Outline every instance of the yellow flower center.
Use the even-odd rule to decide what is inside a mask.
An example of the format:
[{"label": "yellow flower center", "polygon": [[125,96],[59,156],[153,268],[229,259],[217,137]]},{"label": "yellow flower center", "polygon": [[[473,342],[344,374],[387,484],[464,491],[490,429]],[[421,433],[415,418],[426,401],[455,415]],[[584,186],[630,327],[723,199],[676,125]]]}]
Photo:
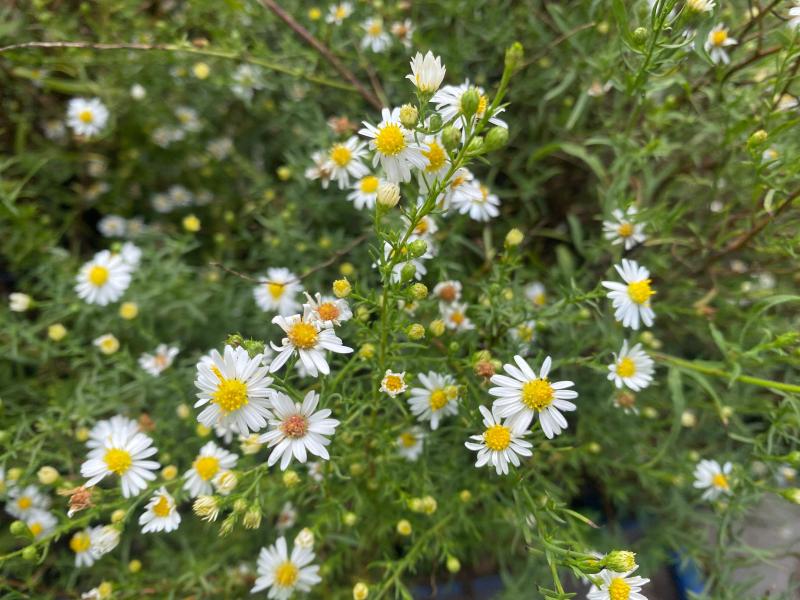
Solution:
[{"label": "yellow flower center", "polygon": [[400,375],[390,374],[385,377],[383,382],[384,388],[392,392],[396,392],[402,389],[404,383],[403,379]]},{"label": "yellow flower center", "polygon": [[375,144],[378,151],[385,156],[395,156],[405,149],[406,143],[403,132],[399,126],[395,124],[389,124],[380,129],[375,140]]},{"label": "yellow flower center", "polygon": [[458,176],[454,177],[450,185],[451,189],[455,189],[461,185],[466,181],[466,177],[463,175],[456,175]]},{"label": "yellow flower center", "polygon": [[464,314],[459,311],[454,311],[450,316],[450,321],[456,325],[460,325],[464,322],[465,318]]},{"label": "yellow flower center", "polygon": [[17,502],[18,506],[21,510],[25,510],[29,509],[32,505],[32,499],[27,496],[21,496]]},{"label": "yellow flower center", "polygon": [[105,284],[109,277],[109,272],[108,268],[99,265],[95,265],[89,270],[88,275],[88,279],[91,284],[95,286],[101,286]]},{"label": "yellow flower center", "polygon": [[367,194],[371,194],[376,192],[378,188],[379,184],[379,180],[377,177],[370,175],[362,178],[359,184],[361,192]]},{"label": "yellow flower center", "polygon": [[488,187],[484,185],[480,185],[479,188],[481,193],[481,197],[480,202],[486,202],[488,199],[489,192],[489,188]]},{"label": "yellow flower center", "polygon": [[326,302],[319,305],[318,309],[318,313],[321,319],[325,321],[331,321],[337,319],[340,315],[341,311],[339,309],[334,303],[330,302]]},{"label": "yellow flower center", "polygon": [[93,119],[93,113],[89,110],[84,110],[79,113],[79,117],[78,117],[80,121],[86,124],[92,123]]},{"label": "yellow flower center", "polygon": [[292,326],[287,333],[288,340],[297,348],[304,349],[313,348],[317,342],[318,334],[316,327],[312,324],[301,321]]},{"label": "yellow flower center", "polygon": [[478,117],[482,117],[485,112],[487,108],[488,102],[488,98],[484,95],[480,95],[479,102],[476,114]]},{"label": "yellow flower center", "polygon": [[295,414],[289,417],[281,424],[281,429],[285,435],[295,438],[299,438],[304,436],[308,429],[308,421],[304,416]]},{"label": "yellow flower center", "polygon": [[544,306],[546,302],[546,295],[543,293],[539,293],[534,295],[533,299],[533,303],[538,306]]},{"label": "yellow flower center", "polygon": [[620,377],[627,378],[633,376],[636,372],[636,367],[634,361],[629,357],[625,357],[617,363],[617,373]]},{"label": "yellow flower center", "polygon": [[406,448],[410,448],[416,445],[417,441],[416,437],[412,433],[408,432],[401,433],[400,439],[401,445]]},{"label": "yellow flower center", "polygon": [[618,227],[617,231],[620,236],[625,238],[630,237],[633,233],[633,224],[625,222],[627,223],[621,223]]},{"label": "yellow flower center", "polygon": [[346,6],[342,5],[340,5],[336,7],[335,14],[336,19],[340,20],[346,18],[348,15]]},{"label": "yellow flower center", "polygon": [[161,495],[157,503],[152,507],[152,511],[157,517],[164,518],[168,516],[170,512],[170,505],[169,500],[166,495]]},{"label": "yellow flower center", "polygon": [[169,359],[167,355],[163,354],[156,354],[154,357],[154,362],[157,367],[162,369],[167,367]]},{"label": "yellow flower center", "polygon": [[422,153],[428,160],[428,165],[424,168],[428,172],[437,172],[444,166],[446,159],[446,154],[443,147],[435,141],[429,143],[429,150],[423,150]]},{"label": "yellow flower center", "polygon": [[727,478],[723,473],[719,473],[714,475],[712,479],[712,483],[714,487],[727,490],[730,486]]},{"label": "yellow flower center", "polygon": [[631,300],[636,303],[641,305],[646,303],[653,294],[657,293],[650,288],[651,279],[647,279],[631,283],[628,286],[628,294]]},{"label": "yellow flower center", "polygon": [[115,448],[112,448],[107,451],[104,457],[108,470],[119,475],[123,475],[131,467],[132,461],[131,455],[127,450]]},{"label": "yellow flower center", "polygon": [[554,398],[554,391],[548,379],[537,378],[529,381],[524,384],[522,388],[521,397],[522,401],[528,408],[540,411],[550,405]]},{"label": "yellow flower center", "polygon": [[200,456],[193,463],[193,467],[203,481],[207,481],[211,480],[216,475],[220,468],[219,459],[213,456]]},{"label": "yellow flower center", "polygon": [[333,162],[339,166],[342,167],[346,166],[351,160],[352,154],[349,148],[342,144],[335,144],[330,151],[330,157]]},{"label": "yellow flower center", "polygon": [[526,325],[522,325],[517,328],[517,333],[520,340],[526,342],[530,342],[533,338],[534,331],[532,327]]},{"label": "yellow flower center", "polygon": [[505,449],[510,445],[511,433],[509,428],[498,424],[490,427],[483,434],[485,443],[488,448],[494,451],[501,451]]},{"label": "yellow flower center", "polygon": [[414,232],[418,235],[423,235],[428,232],[429,228],[429,222],[427,217],[423,217],[415,228]]},{"label": "yellow flower center", "polygon": [[712,33],[712,44],[715,46],[721,46],[727,40],[728,36],[727,32],[724,30],[718,30]]},{"label": "yellow flower center", "polygon": [[212,396],[212,401],[217,404],[223,412],[232,412],[249,403],[247,392],[247,387],[245,383],[237,379],[223,379],[220,374],[216,373],[220,381],[217,389]]},{"label": "yellow flower center", "polygon": [[299,576],[299,570],[292,562],[286,561],[278,566],[275,572],[274,580],[277,585],[281,587],[290,587],[295,584]]},{"label": "yellow flower center", "polygon": [[33,522],[29,524],[29,530],[32,536],[36,537],[43,532],[43,525],[38,522]]},{"label": "yellow flower center", "polygon": [[614,578],[610,584],[608,590],[610,600],[629,600],[631,587],[621,578]]},{"label": "yellow flower center", "polygon": [[85,552],[90,549],[91,541],[89,534],[85,532],[79,532],[74,534],[70,541],[69,545],[72,551],[76,553],[80,553]]},{"label": "yellow flower center", "polygon": [[382,24],[378,21],[372,21],[368,28],[368,34],[373,37],[376,37],[382,33],[383,29]]},{"label": "yellow flower center", "polygon": [[437,411],[441,409],[446,405],[448,401],[448,397],[446,392],[442,389],[436,389],[431,392],[429,400],[432,411]]},{"label": "yellow flower center", "polygon": [[280,283],[271,282],[266,284],[269,293],[273,300],[278,300],[283,295],[284,291],[285,285]]}]

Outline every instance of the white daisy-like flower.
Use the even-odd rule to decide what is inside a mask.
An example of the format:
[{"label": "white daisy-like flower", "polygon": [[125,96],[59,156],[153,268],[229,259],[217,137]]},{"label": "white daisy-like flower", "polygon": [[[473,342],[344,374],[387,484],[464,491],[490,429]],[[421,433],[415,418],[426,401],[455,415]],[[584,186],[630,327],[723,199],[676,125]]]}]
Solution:
[{"label": "white daisy-like flower", "polygon": [[536,327],[536,321],[530,320],[519,324],[509,330],[509,334],[512,340],[516,343],[520,350],[520,354],[524,356],[528,354],[535,339]]},{"label": "white daisy-like flower", "polygon": [[627,387],[635,391],[639,391],[648,387],[653,380],[654,362],[642,348],[641,344],[637,343],[632,347],[628,348],[628,340],[624,340],[619,355],[615,354],[613,363],[608,366],[609,372],[608,379],[614,382],[617,388]]},{"label": "white daisy-like flower", "polygon": [[640,593],[643,586],[651,580],[637,576],[631,577],[631,574],[637,569],[624,573],[618,573],[604,569],[597,576],[602,582],[601,586],[592,585],[587,594],[587,600],[648,600],[645,596]]},{"label": "white daisy-like flower", "polygon": [[695,488],[705,490],[701,499],[714,501],[724,494],[731,495],[731,486],[730,475],[734,466],[729,462],[724,463],[721,467],[717,461],[704,459],[699,462],[696,467],[694,473],[695,480],[693,484]]},{"label": "white daisy-like flower", "polygon": [[[480,87],[471,85],[468,79],[462,84],[457,86],[449,85],[443,87],[435,93],[429,102],[434,103],[445,124],[452,122],[455,127],[462,128],[463,124],[461,105],[462,95],[474,86],[479,94],[479,103],[473,119],[477,121],[483,119],[489,106],[489,102],[484,90]],[[489,117],[489,123],[499,127],[507,128],[507,124],[496,116],[504,110],[499,108]]]},{"label": "white daisy-like flower", "polygon": [[39,539],[48,535],[55,530],[57,523],[56,517],[50,511],[39,509],[33,509],[29,514],[25,515],[24,520],[28,528],[31,535],[34,539]]},{"label": "white daisy-like flower", "polygon": [[470,187],[476,188],[476,193],[465,189],[465,193],[457,195],[452,204],[452,208],[462,214],[469,214],[470,218],[477,221],[485,222],[498,216],[500,203],[499,197],[491,192],[487,186],[474,182],[465,184]]},{"label": "white daisy-like flower", "polygon": [[112,430],[109,436],[104,440],[102,445],[90,451],[88,459],[81,465],[81,475],[87,478],[86,487],[95,485],[108,475],[116,475],[120,477],[123,497],[128,498],[134,496],[147,487],[147,482],[156,479],[154,471],[160,468],[159,463],[148,458],[156,454],[157,450],[152,444],[152,438],[142,433],[138,432],[131,436],[127,428],[122,427]]},{"label": "white daisy-like flower", "polygon": [[267,548],[262,548],[259,555],[257,566],[258,577],[250,593],[255,593],[268,589],[268,598],[275,600],[287,600],[296,592],[309,592],[312,587],[320,582],[321,578],[318,573],[320,567],[311,564],[315,557],[313,550],[295,545],[290,556],[284,536],[280,537],[275,544]]},{"label": "white daisy-like flower", "polygon": [[423,155],[421,146],[415,141],[413,132],[406,129],[400,122],[399,107],[392,110],[383,108],[381,122],[376,126],[363,121],[364,127],[358,132],[362,135],[371,139],[368,147],[375,152],[372,165],[376,166],[380,163],[389,181],[394,182],[406,182],[411,180],[411,168],[424,169],[427,161]]},{"label": "white daisy-like flower", "polygon": [[255,90],[263,89],[264,85],[263,70],[255,65],[243,64],[238,66],[232,77],[234,83],[231,87],[232,93],[239,98],[247,102],[251,101]]},{"label": "white daisy-like flower", "polygon": [[93,340],[93,345],[97,347],[103,354],[110,355],[115,353],[119,350],[120,344],[118,339],[112,333],[107,333]]},{"label": "white daisy-like flower", "polygon": [[362,22],[362,28],[366,32],[361,42],[362,49],[368,48],[377,53],[383,52],[391,43],[391,36],[384,30],[383,21],[380,17],[374,17]]},{"label": "white daisy-like flower", "polygon": [[140,263],[142,254],[142,250],[137,246],[131,242],[128,241],[123,244],[120,249],[118,254],[124,263],[128,266],[132,273],[137,269]]},{"label": "white daisy-like flower", "polygon": [[396,440],[398,452],[405,459],[413,462],[417,460],[422,452],[424,445],[425,432],[419,427],[414,427],[401,433]]},{"label": "white daisy-like flower", "polygon": [[104,129],[108,120],[109,112],[105,105],[97,98],[88,99],[84,98],[74,98],[69,101],[66,121],[68,126],[73,130],[75,134],[88,138],[94,137]]},{"label": "white daisy-like flower", "polygon": [[311,154],[313,165],[307,168],[304,173],[306,178],[310,180],[315,180],[319,179],[323,189],[327,189],[331,178],[331,172],[327,154],[322,151],[316,151]]},{"label": "white daisy-like flower", "polygon": [[175,109],[174,113],[184,131],[194,132],[199,131],[202,127],[199,119],[198,112],[193,108],[184,106],[180,106]]},{"label": "white daisy-like flower", "polygon": [[795,0],[795,6],[790,9],[788,13],[790,17],[787,24],[790,28],[800,29],[800,1]]},{"label": "white daisy-like flower", "polygon": [[292,527],[296,524],[298,514],[293,504],[289,501],[285,502],[280,511],[276,520],[275,527],[279,532],[283,532]]},{"label": "white daisy-like flower", "polygon": [[342,344],[342,340],[334,333],[333,329],[322,329],[320,325],[311,319],[311,312],[307,307],[302,316],[298,314],[287,317],[279,316],[273,318],[272,323],[277,324],[287,335],[282,340],[280,347],[270,342],[273,349],[278,353],[270,365],[270,372],[275,373],[286,363],[293,354],[297,353],[304,366],[313,377],[317,377],[319,373],[326,375],[331,371],[323,351],[330,351],[336,353],[352,353],[353,349]]},{"label": "white daisy-like flower", "polygon": [[280,470],[285,470],[293,458],[302,463],[306,463],[309,453],[328,461],[330,457],[326,448],[330,441],[327,436],[332,436],[340,421],[329,418],[331,411],[327,408],[315,412],[320,396],[316,393],[310,390],[306,395],[302,404],[293,402],[286,394],[278,393],[273,400],[273,409],[275,416],[270,422],[271,430],[260,437],[259,441],[266,444],[273,449],[268,459],[268,466],[272,466],[280,460]]},{"label": "white daisy-like flower", "polygon": [[198,416],[198,421],[209,428],[218,424],[227,427],[233,426],[239,434],[246,435],[251,431],[257,432],[265,427],[270,416],[270,397],[274,392],[269,387],[273,380],[267,375],[268,369],[262,363],[262,355],[258,354],[251,358],[244,348],[225,345],[223,356],[216,350],[211,351],[210,362],[201,360],[197,366],[197,378],[194,385],[200,390],[195,407],[207,405]]},{"label": "white daisy-like flower", "polygon": [[131,279],[131,271],[130,266],[126,264],[120,255],[116,255],[107,250],[99,252],[88,262],[81,267],[76,278],[75,290],[79,297],[88,303],[104,306],[119,299],[130,285]]},{"label": "white daisy-like flower", "polygon": [[446,280],[437,283],[433,289],[433,296],[438,299],[441,303],[448,304],[459,301],[462,293],[462,285],[459,281],[453,280]]},{"label": "white daisy-like flower", "polygon": [[[437,206],[444,211],[449,211],[452,207],[477,202],[481,196],[481,191],[479,186],[473,184],[474,176],[468,169],[462,167],[455,172],[437,201]],[[423,190],[427,191],[423,184]]]},{"label": "white daisy-like flower", "polygon": [[377,193],[380,183],[379,178],[374,175],[368,174],[362,178],[351,187],[352,191],[347,195],[347,199],[353,202],[355,208],[359,210],[367,209],[370,210],[374,209],[377,197]]},{"label": "white daisy-like flower", "polygon": [[406,19],[403,21],[399,21],[392,23],[390,30],[393,35],[409,50],[412,46],[412,40],[415,27],[410,19]]},{"label": "white daisy-like flower", "polygon": [[212,484],[215,478],[219,473],[233,469],[237,462],[239,456],[219,446],[214,442],[209,440],[200,450],[191,467],[184,475],[185,481],[183,489],[188,491],[192,498],[204,495],[212,495],[214,490]]},{"label": "white daisy-like flower", "polygon": [[369,173],[369,168],[361,161],[367,155],[366,144],[355,136],[351,136],[347,141],[332,145],[328,153],[328,170],[330,174],[330,178],[335,180],[341,190],[350,186],[350,177],[360,179]]},{"label": "white daisy-like flower", "polygon": [[431,430],[436,430],[441,419],[446,416],[457,414],[458,410],[458,388],[453,377],[448,374],[442,375],[432,371],[425,374],[419,374],[418,378],[423,387],[415,387],[410,390],[410,396],[408,400],[411,411],[419,421],[430,421]]},{"label": "white daisy-like flower", "polygon": [[420,169],[419,174],[421,189],[428,190],[433,186],[434,182],[443,178],[447,173],[450,167],[450,161],[448,157],[447,152],[439,136],[425,136],[423,140],[421,153],[424,159],[424,166]]},{"label": "white daisy-like flower", "polygon": [[499,387],[490,388],[489,394],[498,398],[493,402],[493,408],[501,418],[507,418],[512,426],[519,424],[521,429],[528,429],[534,416],[538,414],[539,421],[546,438],[551,439],[569,426],[561,411],[576,411],[576,405],[568,400],[578,398],[578,393],[570,388],[574,386],[573,381],[561,381],[551,382],[549,377],[552,360],[549,356],[544,359],[538,376],[521,356],[517,355],[514,358],[516,365],[506,364],[502,367],[508,376],[497,374],[491,377],[491,382]]},{"label": "white daisy-like flower", "polygon": [[633,260],[622,259],[621,265],[615,265],[615,268],[625,283],[603,281],[602,285],[610,290],[606,296],[612,300],[616,320],[622,322],[623,326],[638,330],[641,322],[648,327],[652,326],[655,316],[650,299],[656,292],[651,287],[650,271]]},{"label": "white daisy-like flower", "polygon": [[636,245],[645,241],[646,237],[644,234],[644,224],[636,222],[635,218],[637,211],[635,207],[631,206],[624,211],[616,208],[612,213],[613,220],[607,220],[603,221],[603,225],[604,237],[614,245],[623,244],[625,250],[629,250]]},{"label": "white daisy-like flower", "polygon": [[177,184],[172,186],[167,190],[167,194],[171,202],[173,207],[183,208],[191,205],[194,199],[192,192],[182,185]]},{"label": "white daisy-like flower", "polygon": [[406,76],[416,87],[421,94],[433,94],[438,90],[446,74],[446,67],[442,65],[441,58],[428,51],[424,56],[419,52],[410,60],[411,73]]},{"label": "white daisy-like flower", "polygon": [[75,567],[91,567],[100,556],[94,544],[103,527],[97,526],[84,529],[75,533],[71,538],[69,543],[70,549],[75,553]]},{"label": "white daisy-like flower", "polygon": [[725,48],[730,46],[737,45],[738,41],[729,36],[729,30],[722,24],[718,24],[709,32],[704,46],[705,50],[709,55],[714,64],[729,64],[730,60],[729,56]]},{"label": "white daisy-like flower", "polygon": [[498,411],[493,406],[492,411],[481,405],[479,409],[484,418],[483,422],[486,428],[482,434],[470,436],[471,441],[464,442],[467,448],[478,453],[475,465],[478,468],[488,465],[494,466],[498,475],[509,473],[509,462],[516,467],[520,464],[519,456],[532,456],[532,444],[522,439],[528,432],[521,422],[511,423],[508,419],[502,422]]},{"label": "white daisy-like flower", "polygon": [[541,307],[545,305],[547,301],[546,290],[543,284],[539,282],[533,282],[526,286],[524,292],[527,299],[536,307]]},{"label": "white daisy-like flower", "polygon": [[475,330],[475,326],[467,316],[468,305],[465,303],[453,302],[448,305],[442,304],[440,307],[443,319],[447,328],[457,332],[462,331]]},{"label": "white daisy-like flower", "polygon": [[14,486],[10,488],[7,495],[6,512],[17,519],[23,520],[38,510],[47,510],[50,506],[50,499],[44,494],[34,485],[28,485],[24,487]]},{"label": "white daisy-like flower", "polygon": [[315,321],[323,328],[327,328],[331,329],[335,326],[340,326],[342,322],[349,320],[352,316],[352,312],[345,300],[327,296],[323,297],[320,293],[316,293],[313,299],[307,292],[306,295],[308,302],[303,305],[304,309],[308,308],[311,320]]},{"label": "white daisy-like flower", "polygon": [[352,4],[349,2],[341,2],[336,4],[331,5],[326,16],[325,21],[336,25],[341,25],[345,19],[351,15],[353,11]]},{"label": "white daisy-like flower", "polygon": [[392,397],[395,397],[405,392],[408,387],[405,378],[405,371],[397,373],[387,369],[381,382],[380,391],[385,393]]},{"label": "white daisy-like flower", "polygon": [[179,351],[178,347],[170,346],[166,344],[159,344],[153,354],[144,353],[139,357],[138,362],[141,368],[150,374],[157,377],[166,369],[171,366]]},{"label": "white daisy-like flower", "polygon": [[126,219],[118,215],[106,215],[98,221],[97,230],[105,237],[121,237],[125,236],[127,229],[127,223]]},{"label": "white daisy-like flower", "polygon": [[216,160],[221,161],[229,157],[234,150],[233,140],[228,137],[222,137],[209,141],[206,147],[207,150]]},{"label": "white daisy-like flower", "polygon": [[285,268],[269,268],[263,279],[269,283],[260,283],[254,288],[253,292],[256,303],[264,312],[276,312],[281,315],[286,316],[293,314],[299,310],[301,305],[296,299],[297,294],[303,290],[302,285],[295,274]]},{"label": "white daisy-like flower", "polygon": [[128,438],[132,437],[139,432],[139,426],[136,421],[122,415],[115,415],[109,419],[105,419],[97,422],[90,431],[86,444],[87,448],[94,449],[103,447],[106,442],[110,440],[112,432],[118,435],[123,435]]},{"label": "white daisy-like flower", "polygon": [[167,491],[163,486],[156,491],[146,505],[145,510],[141,515],[139,519],[139,523],[142,527],[142,533],[157,532],[170,532],[175,530],[179,527],[181,520],[181,516],[177,509],[174,498]]}]

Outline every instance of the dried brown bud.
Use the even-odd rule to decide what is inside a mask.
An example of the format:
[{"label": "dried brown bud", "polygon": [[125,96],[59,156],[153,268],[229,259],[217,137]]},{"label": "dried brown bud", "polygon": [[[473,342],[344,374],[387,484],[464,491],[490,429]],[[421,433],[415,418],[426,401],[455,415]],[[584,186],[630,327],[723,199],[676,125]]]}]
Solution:
[{"label": "dried brown bud", "polygon": [[58,494],[62,496],[68,496],[68,507],[69,505],[68,516],[70,518],[76,513],[94,506],[92,500],[93,488],[87,488],[83,486],[80,486],[75,488],[58,490]]},{"label": "dried brown bud", "polygon": [[155,423],[148,413],[142,413],[138,419],[138,423],[140,431],[145,432],[149,432],[154,430],[156,426]]},{"label": "dried brown bud", "polygon": [[495,373],[495,369],[491,362],[486,360],[481,360],[476,363],[474,367],[474,372],[479,376],[488,379],[492,377]]}]

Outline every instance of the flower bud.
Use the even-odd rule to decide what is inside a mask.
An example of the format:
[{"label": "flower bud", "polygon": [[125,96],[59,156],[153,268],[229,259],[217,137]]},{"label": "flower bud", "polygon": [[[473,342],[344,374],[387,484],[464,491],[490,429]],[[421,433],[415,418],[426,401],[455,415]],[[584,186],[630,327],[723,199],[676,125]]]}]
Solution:
[{"label": "flower bud", "polygon": [[446,560],[446,567],[449,572],[454,574],[459,572],[461,568],[461,564],[458,558],[451,555],[449,555]]},{"label": "flower bud", "polygon": [[405,104],[400,108],[399,115],[401,124],[408,129],[414,129],[417,123],[419,114],[417,108],[410,104]]},{"label": "flower bud", "polygon": [[57,342],[63,339],[67,334],[67,329],[63,324],[59,323],[55,323],[48,327],[48,337],[53,341]]},{"label": "flower bud", "polygon": [[29,529],[27,525],[23,521],[19,520],[14,520],[11,524],[9,528],[10,533],[15,536],[22,536],[28,533]]},{"label": "flower bud", "polygon": [[427,252],[428,248],[427,242],[422,239],[416,239],[408,245],[408,253],[411,259],[418,258],[422,256]]},{"label": "flower bud", "polygon": [[472,499],[472,495],[470,491],[466,489],[459,491],[459,498],[462,503],[466,503],[470,501]]},{"label": "flower bud", "polygon": [[217,474],[213,481],[219,493],[226,496],[230,494],[237,484],[238,480],[237,476],[231,470],[224,470]]},{"label": "flower bud", "polygon": [[351,285],[347,279],[343,278],[344,279],[335,280],[332,285],[332,290],[334,294],[337,298],[344,298],[350,295],[352,289]]},{"label": "flower bud", "polygon": [[429,129],[432,131],[436,131],[442,128],[442,116],[438,113],[434,113],[429,120]]},{"label": "flower bud", "polygon": [[350,527],[354,526],[357,522],[358,518],[356,514],[352,512],[348,512],[344,514],[343,519],[344,524]]},{"label": "flower bud", "polygon": [[38,470],[37,475],[38,480],[44,485],[50,485],[54,483],[59,479],[60,475],[58,471],[54,467],[50,466],[43,466]]},{"label": "flower bud", "polygon": [[283,165],[279,167],[276,172],[278,178],[282,181],[286,181],[291,178],[292,174],[292,169],[288,166]]},{"label": "flower bud", "polygon": [[367,585],[363,582],[359,582],[354,585],[352,593],[354,600],[366,600],[369,594],[369,589]]},{"label": "flower bud", "polygon": [[787,500],[795,504],[800,504],[800,488],[787,488],[780,491],[781,495]]},{"label": "flower bud", "polygon": [[236,513],[231,513],[223,522],[220,527],[218,534],[220,537],[224,537],[230,534],[234,530],[237,519]]},{"label": "flower bud", "polygon": [[484,139],[480,136],[474,136],[469,142],[467,149],[467,153],[473,155],[481,154],[485,151],[484,146]]},{"label": "flower bud", "polygon": [[762,129],[751,134],[747,141],[748,147],[752,147],[761,145],[765,143],[768,139],[768,132]]},{"label": "flower bud", "polygon": [[27,561],[33,561],[38,558],[38,554],[37,550],[35,546],[30,545],[24,548],[22,552],[22,558]]},{"label": "flower bud", "polygon": [[446,326],[443,320],[438,319],[431,322],[429,326],[429,330],[434,337],[438,337],[444,334]]},{"label": "flower bud", "polygon": [[409,291],[412,298],[416,300],[421,300],[427,297],[428,293],[428,289],[426,285],[418,282],[414,284],[409,287]]},{"label": "flower bud", "polygon": [[411,262],[407,262],[402,268],[400,273],[401,277],[401,281],[405,282],[413,279],[416,274],[416,266]]},{"label": "flower bud", "polygon": [[637,27],[632,33],[633,42],[637,45],[643,45],[647,40],[649,36],[649,33],[647,29],[643,27]]},{"label": "flower bud", "polygon": [[505,247],[515,247],[521,244],[524,238],[524,234],[520,230],[516,228],[512,228],[507,234],[505,238]]},{"label": "flower bud", "polygon": [[287,470],[283,475],[282,479],[284,484],[287,488],[291,488],[295,486],[300,483],[300,478],[296,471],[291,470]]},{"label": "flower bud", "polygon": [[524,48],[520,42],[517,41],[507,48],[505,55],[505,68],[510,71],[513,72],[520,67],[524,57]]},{"label": "flower bud", "polygon": [[204,495],[200,495],[194,502],[192,507],[195,514],[204,520],[211,522],[217,519],[219,512],[219,505],[216,498],[214,496]]},{"label": "flower bud", "polygon": [[409,326],[407,330],[407,334],[410,340],[418,340],[424,338],[425,334],[425,330],[424,326],[418,323],[416,323]]},{"label": "flower bud", "polygon": [[25,312],[33,305],[33,299],[28,295],[23,293],[16,292],[9,294],[9,307],[12,312]]},{"label": "flower bud", "polygon": [[260,508],[257,503],[253,503],[245,514],[243,520],[243,524],[246,529],[257,529],[260,527],[262,519],[262,514]]},{"label": "flower bud", "polygon": [[638,567],[635,560],[635,552],[615,550],[606,555],[604,562],[604,566],[608,569],[618,573],[627,573]]},{"label": "flower bud", "polygon": [[184,229],[188,232],[195,233],[199,231],[201,227],[201,221],[195,214],[191,214],[184,217],[182,221],[182,225]]},{"label": "flower bud", "polygon": [[480,94],[475,87],[471,87],[461,95],[460,106],[461,113],[469,120],[477,111],[480,101]]},{"label": "flower bud", "polygon": [[377,201],[380,206],[387,208],[391,208],[397,205],[400,199],[400,190],[398,184],[391,182],[380,182],[377,192]]},{"label": "flower bud", "polygon": [[121,522],[125,519],[126,511],[122,509],[118,509],[113,511],[110,517],[111,523],[116,524]]},{"label": "flower bud", "polygon": [[130,561],[128,565],[128,569],[130,573],[137,573],[141,571],[142,565],[141,561],[137,559],[134,559]]},{"label": "flower bud", "polygon": [[370,343],[366,343],[359,348],[358,354],[359,358],[364,360],[368,360],[374,357],[375,353],[375,346]]},{"label": "flower bud", "polygon": [[405,519],[401,519],[396,525],[396,532],[402,536],[410,536],[413,530],[410,522]]},{"label": "flower bud", "polygon": [[442,143],[447,150],[452,150],[458,147],[458,146],[461,141],[461,133],[455,126],[449,125],[443,129],[441,135]]},{"label": "flower bud", "polygon": [[435,513],[438,507],[438,504],[435,498],[431,496],[426,496],[422,498],[422,512],[429,515]]},{"label": "flower bud", "polygon": [[490,129],[485,138],[483,149],[486,152],[494,151],[506,145],[509,136],[507,128],[497,126]]},{"label": "flower bud", "polygon": [[299,546],[300,548],[309,549],[313,548],[314,544],[314,534],[310,529],[306,527],[299,532],[295,538],[294,542],[295,546]]},{"label": "flower bud", "polygon": [[263,354],[265,349],[265,342],[251,339],[246,339],[242,345],[242,346],[247,352],[250,358],[254,358],[257,354]]}]

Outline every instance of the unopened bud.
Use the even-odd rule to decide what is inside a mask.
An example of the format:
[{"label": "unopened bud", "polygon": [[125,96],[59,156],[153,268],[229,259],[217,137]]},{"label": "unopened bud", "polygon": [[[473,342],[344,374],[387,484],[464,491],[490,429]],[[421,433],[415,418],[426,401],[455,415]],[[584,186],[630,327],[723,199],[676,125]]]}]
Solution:
[{"label": "unopened bud", "polygon": [[524,234],[520,230],[516,228],[512,228],[507,234],[505,238],[505,243],[506,247],[515,247],[521,244],[524,238]]},{"label": "unopened bud", "polygon": [[444,334],[446,326],[443,320],[438,319],[431,322],[429,326],[429,330],[434,337],[438,337]]},{"label": "unopened bud", "polygon": [[332,285],[332,290],[334,294],[337,298],[344,298],[350,295],[352,289],[351,285],[347,279],[343,278],[344,279],[335,280]]},{"label": "unopened bud", "polygon": [[477,111],[480,101],[480,94],[475,87],[471,87],[461,95],[460,106],[461,113],[469,120]]},{"label": "unopened bud", "polygon": [[446,149],[451,150],[457,148],[461,140],[461,133],[456,127],[449,125],[443,129],[441,135],[442,143]]},{"label": "unopened bud", "polygon": [[428,289],[426,285],[418,282],[410,286],[409,289],[410,295],[416,300],[421,300],[427,297],[428,293]]},{"label": "unopened bud", "polygon": [[391,182],[383,182],[379,184],[377,192],[377,201],[379,205],[387,208],[391,208],[397,205],[400,199],[400,190],[398,184]]},{"label": "unopened bud", "polygon": [[416,239],[408,245],[408,253],[411,258],[418,258],[424,255],[428,251],[428,246],[426,241],[422,239]]},{"label": "unopened bud", "polygon": [[425,330],[424,326],[418,323],[410,325],[407,331],[408,337],[412,340],[417,340],[422,339],[425,335]]},{"label": "unopened bud", "polygon": [[481,154],[484,150],[484,139],[480,136],[474,136],[469,142],[467,149],[467,153],[473,155]]},{"label": "unopened bud", "polygon": [[416,266],[412,262],[408,262],[404,264],[401,270],[401,281],[408,281],[414,278],[416,274]]},{"label": "unopened bud", "polygon": [[400,108],[399,115],[401,124],[408,129],[414,129],[417,123],[419,114],[417,108],[410,104],[405,104]]},{"label": "unopened bud", "polygon": [[749,147],[759,146],[765,143],[768,139],[768,132],[762,129],[757,131],[750,135],[747,142]]},{"label": "unopened bud", "polygon": [[493,151],[506,145],[509,136],[507,128],[497,126],[490,129],[485,138],[483,150],[487,152]]},{"label": "unopened bud", "polygon": [[459,572],[461,568],[461,564],[458,558],[451,555],[446,558],[446,567],[449,572],[454,574]]},{"label": "unopened bud", "polygon": [[521,43],[517,41],[507,48],[505,55],[505,68],[512,72],[521,66],[524,56],[524,49]]},{"label": "unopened bud", "polygon": [[37,477],[40,482],[45,485],[50,485],[54,483],[58,480],[60,476],[58,471],[54,467],[50,466],[44,466],[39,469],[37,473]]},{"label": "unopened bud", "polygon": [[354,600],[367,600],[369,593],[369,589],[367,585],[363,582],[359,582],[354,585],[352,593]]},{"label": "unopened bud", "polygon": [[647,29],[643,27],[637,27],[632,33],[633,40],[635,44],[639,45],[643,45],[647,40],[649,36],[649,33]]},{"label": "unopened bud", "polygon": [[616,550],[607,554],[603,562],[605,567],[610,570],[619,573],[627,573],[638,567],[635,560],[635,553],[628,551],[622,551]]},{"label": "unopened bud", "polygon": [[436,131],[442,128],[442,116],[438,113],[434,113],[429,120],[429,129],[432,131]]}]

